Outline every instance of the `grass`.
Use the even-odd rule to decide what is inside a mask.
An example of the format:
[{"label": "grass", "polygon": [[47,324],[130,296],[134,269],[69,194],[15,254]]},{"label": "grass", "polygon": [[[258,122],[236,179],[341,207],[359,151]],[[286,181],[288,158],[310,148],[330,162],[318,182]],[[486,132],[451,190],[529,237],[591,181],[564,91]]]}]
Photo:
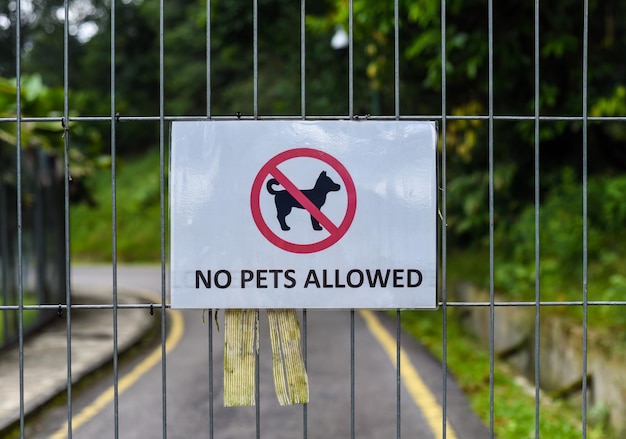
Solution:
[{"label": "grass", "polygon": [[[490,401],[491,397],[489,353],[462,330],[455,317],[456,310],[448,309],[447,330],[447,362],[449,371],[455,378],[469,399],[473,409],[481,418],[486,425],[490,426]],[[500,439],[522,439],[535,437],[535,400],[534,387],[525,386],[504,364],[496,361],[494,365],[493,384],[493,395],[494,405],[493,424],[495,435]],[[582,434],[581,410],[561,400],[552,400],[540,396],[539,437],[566,439],[580,438]],[[428,311],[404,311],[402,315],[402,323],[405,330],[419,340],[436,356],[441,360],[443,353],[442,309],[436,312]],[[611,437],[609,432],[604,430],[602,426],[588,426],[587,437],[591,439],[607,439]]]},{"label": "grass", "polygon": [[[582,267],[570,267],[566,264],[560,264],[552,258],[541,258],[540,300],[546,302],[583,301]],[[611,253],[607,252],[606,261],[590,260],[588,272],[588,301],[599,301],[624,300],[626,291],[626,258]],[[489,291],[489,254],[485,248],[472,248],[463,251],[457,250],[450,251],[447,256],[449,283],[453,288],[457,282],[466,282],[485,291]],[[532,261],[526,267],[518,266],[518,271],[505,283],[500,279],[510,272],[499,268],[508,263],[507,268],[512,266],[498,254],[498,247],[494,259],[495,283],[495,293],[503,300],[535,302],[535,265]],[[594,330],[611,334],[626,324],[626,314],[623,306],[610,305],[588,307],[588,318]],[[583,307],[578,305],[542,307],[542,314],[566,316],[581,323],[583,316]],[[614,239],[620,243],[626,242],[626,237],[620,236]]]},{"label": "grass", "polygon": [[[490,422],[490,367],[488,350],[461,327],[459,314],[464,311],[460,308],[448,308],[447,331],[447,364],[469,398],[473,408],[488,426]],[[494,429],[498,438],[535,438],[535,392],[533,384],[523,385],[504,361],[496,359],[494,365],[493,398],[495,402]],[[539,437],[580,438],[582,433],[582,415],[580,407],[564,400],[552,399],[542,395],[540,399]],[[455,251],[448,253],[448,283],[453,291],[458,282],[467,282],[488,289],[489,281],[489,253],[475,249],[467,252]],[[406,312],[403,316],[403,323],[406,329],[441,360],[442,354],[442,310],[435,312]],[[613,341],[623,343],[622,331],[615,332],[615,325],[619,323],[621,307],[589,307],[589,330],[600,336],[614,330]],[[558,283],[541,277],[541,300],[582,300],[577,296],[581,289],[580,279],[574,277],[558,279]],[[602,424],[605,419],[602,413],[594,413],[599,409],[592,407],[588,412],[587,438],[613,438],[612,432]],[[551,314],[573,319],[580,319],[582,306],[542,307],[542,315]],[[606,280],[598,276],[592,276],[589,283],[589,291],[598,291],[605,288]],[[535,301],[534,295],[516,299]],[[500,295],[500,299],[511,300],[508,296]],[[597,270],[595,264],[590,271]]]}]

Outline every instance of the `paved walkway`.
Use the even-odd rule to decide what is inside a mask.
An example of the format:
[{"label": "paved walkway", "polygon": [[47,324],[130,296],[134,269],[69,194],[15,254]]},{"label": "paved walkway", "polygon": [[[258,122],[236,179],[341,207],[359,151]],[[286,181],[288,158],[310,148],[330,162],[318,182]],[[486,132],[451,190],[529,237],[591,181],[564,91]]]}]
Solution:
[{"label": "paved walkway", "polygon": [[[63,317],[36,335],[28,338],[24,344],[24,354],[23,405],[25,414],[31,413],[57,395],[66,392],[68,379],[66,321],[64,312]],[[111,360],[113,355],[113,313],[111,309],[73,309],[71,316],[71,375],[73,384]],[[20,383],[19,350],[17,346],[0,355],[0,433],[20,419]],[[154,319],[146,309],[118,309],[118,350],[121,352],[135,344],[149,328]],[[112,291],[78,286],[73,288],[73,302],[88,304],[112,304]],[[118,289],[118,303],[146,303],[147,299],[140,294],[128,290]]]}]

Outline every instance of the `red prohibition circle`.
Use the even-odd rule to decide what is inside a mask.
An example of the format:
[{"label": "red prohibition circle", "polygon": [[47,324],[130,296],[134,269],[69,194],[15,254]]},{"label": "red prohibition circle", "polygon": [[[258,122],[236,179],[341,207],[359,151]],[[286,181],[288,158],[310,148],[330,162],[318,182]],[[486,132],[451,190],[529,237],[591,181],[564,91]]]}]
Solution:
[{"label": "red prohibition circle", "polygon": [[[280,153],[269,160],[259,171],[253,183],[250,198],[251,211],[256,226],[266,239],[276,246],[286,251],[303,254],[319,252],[332,246],[344,236],[353,221],[356,211],[356,188],[350,175],[342,163],[329,154],[322,151],[309,148],[294,148]],[[260,194],[266,177],[279,175],[286,178],[278,168],[278,165],[288,160],[301,157],[318,159],[331,166],[343,180],[347,193],[347,206],[345,216],[337,227],[328,220],[325,224],[325,228],[331,235],[317,242],[306,244],[300,244],[287,241],[277,235],[267,224],[261,213],[260,206]],[[286,189],[290,192],[299,190],[294,187]]]}]

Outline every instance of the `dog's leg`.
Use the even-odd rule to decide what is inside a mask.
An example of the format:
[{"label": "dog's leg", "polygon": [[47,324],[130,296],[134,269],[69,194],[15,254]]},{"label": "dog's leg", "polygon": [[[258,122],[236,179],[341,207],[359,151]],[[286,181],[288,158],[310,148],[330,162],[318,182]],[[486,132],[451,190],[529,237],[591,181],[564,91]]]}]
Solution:
[{"label": "dog's leg", "polygon": [[319,222],[311,214],[311,220],[312,226],[314,230],[319,231],[323,229]]},{"label": "dog's leg", "polygon": [[290,229],[286,222],[286,216],[291,212],[291,208],[287,209],[278,209],[277,213],[277,217],[280,224],[282,230],[285,231],[289,231]]}]

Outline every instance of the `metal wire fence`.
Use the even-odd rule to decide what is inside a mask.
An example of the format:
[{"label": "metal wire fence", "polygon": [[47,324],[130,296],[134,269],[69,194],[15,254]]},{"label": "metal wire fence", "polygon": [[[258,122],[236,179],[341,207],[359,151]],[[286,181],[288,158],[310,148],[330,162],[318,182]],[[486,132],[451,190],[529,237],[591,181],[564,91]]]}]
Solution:
[{"label": "metal wire fence", "polygon": [[[443,437],[446,437],[448,405],[448,337],[449,317],[452,308],[487,310],[490,390],[488,425],[491,437],[496,436],[495,385],[497,318],[499,310],[506,308],[525,308],[534,310],[531,366],[535,399],[534,436],[539,438],[542,396],[540,387],[542,366],[542,313],[548,307],[565,307],[580,310],[582,317],[580,372],[580,427],[582,437],[587,437],[590,376],[588,328],[595,322],[590,321],[589,310],[593,307],[624,307],[625,300],[589,300],[588,220],[589,125],[601,122],[625,123],[626,117],[590,116],[589,111],[589,17],[587,0],[580,2],[583,13],[580,111],[576,114],[542,114],[540,106],[535,104],[532,114],[498,114],[495,109],[494,25],[494,1],[487,2],[488,31],[488,98],[485,114],[451,113],[447,83],[448,48],[447,7],[445,0],[440,3],[440,59],[441,69],[440,108],[427,114],[402,114],[401,104],[404,97],[401,78],[400,6],[397,0],[393,4],[393,113],[386,115],[366,115],[373,120],[436,120],[440,127],[441,156],[440,245],[441,250],[439,311],[443,320],[441,383]],[[167,273],[167,177],[168,123],[178,120],[269,119],[337,120],[356,117],[355,98],[354,29],[356,16],[350,0],[347,28],[347,113],[336,115],[307,114],[307,53],[306,2],[302,0],[299,28],[300,64],[300,114],[276,116],[259,112],[259,1],[252,1],[253,32],[252,37],[253,69],[250,73],[253,86],[253,109],[251,114],[214,115],[212,104],[212,72],[215,67],[211,49],[211,25],[217,18],[211,16],[211,1],[206,4],[206,115],[172,115],[166,113],[166,89],[164,35],[169,31],[164,22],[165,0],[159,3],[158,114],[123,115],[118,113],[117,90],[120,79],[116,67],[116,2],[111,2],[107,11],[110,19],[110,115],[78,116],[70,112],[70,19],[72,3],[66,0],[60,13],[64,21],[63,83],[64,101],[58,117],[22,117],[22,95],[20,91],[22,47],[20,26],[15,27],[16,52],[15,69],[17,79],[16,116],[1,117],[0,124],[16,124],[15,161],[1,162],[2,171],[13,167],[14,184],[9,184],[3,176],[0,180],[0,252],[4,335],[0,343],[16,338],[22,354],[26,329],[25,320],[28,311],[56,311],[59,302],[63,306],[67,328],[67,402],[68,436],[72,435],[71,330],[73,309],[82,308],[99,309],[97,304],[74,305],[70,280],[70,183],[69,152],[73,145],[70,124],[100,123],[110,125],[112,216],[112,250],[114,357],[114,388],[118,387],[117,314],[119,309],[134,307],[153,308],[154,304],[118,305],[117,286],[117,239],[119,231],[116,212],[118,136],[121,124],[157,123],[160,158],[160,185],[161,297],[162,395],[163,438],[167,436],[167,357],[166,353],[168,294]],[[541,216],[542,197],[540,180],[542,143],[540,126],[554,122],[578,123],[582,127],[580,164],[582,177],[581,222],[582,274],[579,299],[547,301],[542,299]],[[489,287],[487,300],[452,300],[448,271],[448,166],[449,124],[457,121],[478,121],[487,124],[488,228]],[[534,300],[504,300],[497,297],[495,272],[497,245],[495,233],[497,195],[494,152],[497,147],[496,124],[507,122],[525,122],[532,125],[534,198]],[[25,123],[44,120],[64,126],[63,193],[60,198],[53,194],[53,186],[34,182],[57,181],[49,160],[39,153],[24,148],[21,136]],[[533,87],[534,102],[541,102],[541,27],[538,0],[534,12]],[[354,333],[355,314],[350,312],[351,422],[354,437],[355,375]],[[396,311],[396,364],[401,365],[401,312]],[[397,437],[401,437],[400,418],[401,369],[397,367]],[[303,338],[305,362],[307,354],[307,310],[303,314]],[[213,331],[209,324],[209,367],[212,374]],[[316,426],[307,426],[307,409],[305,405],[303,438]],[[18,0],[14,19],[21,23],[23,11]],[[25,205],[26,193],[34,193],[35,203]],[[22,405],[20,428],[24,431],[25,414]],[[116,416],[115,437],[121,436]],[[257,438],[261,434],[257,410]],[[20,354],[19,369],[24,370],[23,358]],[[59,214],[65,217],[58,223]],[[214,436],[212,425],[209,435]]]},{"label": "metal wire fence", "polygon": [[[56,315],[52,310],[33,309],[22,314],[23,305],[62,303],[64,299],[64,282],[61,275],[64,271],[65,258],[62,251],[64,239],[62,206],[63,202],[62,176],[56,159],[41,150],[31,148],[21,151],[22,166],[17,174],[15,151],[7,149],[3,151],[0,167],[0,218],[0,283],[3,312],[0,319],[0,349],[17,342],[22,335],[31,333]],[[17,181],[20,181],[23,202],[20,221],[21,237],[17,239]]]}]

